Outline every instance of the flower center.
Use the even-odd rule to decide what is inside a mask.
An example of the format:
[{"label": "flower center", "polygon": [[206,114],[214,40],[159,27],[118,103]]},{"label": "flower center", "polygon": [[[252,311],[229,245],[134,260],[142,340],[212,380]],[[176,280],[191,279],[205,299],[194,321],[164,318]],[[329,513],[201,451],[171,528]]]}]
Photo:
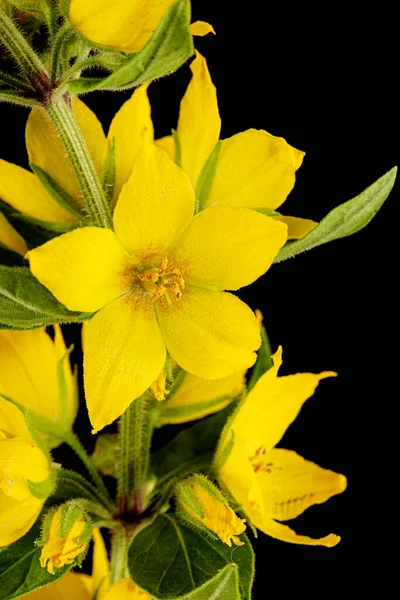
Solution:
[{"label": "flower center", "polygon": [[168,263],[168,258],[164,258],[159,266],[160,267],[151,267],[142,272],[137,274],[140,284],[144,291],[153,295],[153,302],[164,295],[169,305],[172,305],[171,296],[178,300],[182,297],[182,291],[186,285],[179,269],[175,267],[170,267]]},{"label": "flower center", "polygon": [[266,473],[272,473],[273,471],[274,463],[263,460],[263,455],[267,454],[264,446],[260,446],[262,447],[258,448],[254,456],[250,459],[255,473],[262,471]]}]

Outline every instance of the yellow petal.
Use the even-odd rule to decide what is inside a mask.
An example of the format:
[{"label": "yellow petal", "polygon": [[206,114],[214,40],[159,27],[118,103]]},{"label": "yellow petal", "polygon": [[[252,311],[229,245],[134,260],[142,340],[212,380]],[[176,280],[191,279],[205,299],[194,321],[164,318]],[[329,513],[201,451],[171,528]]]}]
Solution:
[{"label": "yellow petal", "polygon": [[129,100],[127,100],[113,118],[107,138],[109,147],[115,142],[115,158],[116,178],[114,192],[114,202],[116,202],[122,187],[128,180],[132,172],[132,169],[144,139],[152,143],[154,134],[152,121],[150,104],[147,95],[147,85],[143,85],[136,89]]},{"label": "yellow petal", "polygon": [[333,547],[340,542],[340,537],[334,534],[330,534],[322,538],[316,539],[301,535],[296,534],[290,527],[277,522],[272,519],[265,519],[262,521],[255,521],[254,523],[256,527],[268,535],[281,541],[304,545]]},{"label": "yellow petal", "polygon": [[54,346],[57,359],[57,363],[62,360],[64,378],[67,390],[68,408],[67,424],[73,425],[78,409],[78,396],[77,381],[72,371],[69,357],[65,357],[67,350],[60,326],[58,325],[54,325]]},{"label": "yellow petal", "polygon": [[268,516],[279,521],[286,521],[295,518],[311,506],[315,504],[320,504],[326,501],[332,496],[343,492],[346,487],[346,478],[342,475],[320,467],[312,462],[306,460],[293,451],[275,448],[258,457],[259,461],[257,476],[263,495],[265,511]]},{"label": "yellow petal", "polygon": [[[0,331],[0,392],[6,395],[22,405],[53,421],[59,420],[61,416],[57,372],[58,361],[65,352],[60,351],[60,338],[57,342],[58,346],[54,343],[44,329],[22,331],[4,330]],[[75,407],[72,385],[72,373],[66,359],[64,367],[71,396],[71,411],[69,424],[72,424]]]},{"label": "yellow petal", "polygon": [[115,209],[114,216],[115,233],[120,241],[131,254],[135,254],[141,260],[154,253],[163,254],[168,247],[190,222],[193,214],[194,206],[194,194],[188,178],[184,172],[172,162],[165,152],[153,145],[144,143],[135,163],[129,180],[122,190]]},{"label": "yellow petal", "polygon": [[145,44],[160,22],[166,11],[175,0],[159,0],[155,2],[151,0],[115,0],[111,3],[107,0],[72,0],[70,7],[70,19],[72,24],[86,37],[96,43],[112,47],[127,53],[138,52]]},{"label": "yellow petal", "polygon": [[200,377],[215,379],[225,377],[233,372],[245,369],[253,365],[256,357],[255,352],[260,345],[259,329],[253,312],[242,302],[231,294],[187,286],[181,298],[171,307],[164,303],[157,306],[157,315],[167,348],[176,362],[186,370]]},{"label": "yellow petal", "polygon": [[277,377],[275,372],[271,369],[261,377],[249,394],[232,422],[231,426],[235,431],[237,441],[241,444],[247,457],[254,456],[259,449],[263,448],[268,451],[278,443],[289,426],[295,419],[305,401],[312,396],[320,380],[329,377],[336,375],[332,372],[325,372],[318,374],[304,373],[282,377]]},{"label": "yellow petal", "polygon": [[201,37],[205,36],[210,33],[216,34],[216,33],[212,25],[206,22],[202,21],[196,21],[190,25],[190,31],[193,36],[197,36]]},{"label": "yellow petal", "polygon": [[35,591],[28,595],[29,600],[92,600],[92,597],[87,590],[84,583],[84,575],[76,573],[69,572],[61,579],[54,582],[49,585]]},{"label": "yellow petal", "polygon": [[298,239],[303,237],[316,227],[318,223],[309,219],[305,219],[296,217],[284,216],[277,217],[272,217],[276,220],[285,223],[288,227],[288,239]]},{"label": "yellow petal", "polygon": [[234,290],[250,284],[267,271],[278,252],[287,240],[286,226],[262,214],[248,209],[225,206],[220,206],[207,209],[197,214],[171,250],[175,260],[179,263],[188,265],[184,275],[185,281],[190,284],[213,289],[227,289]]},{"label": "yellow petal", "polygon": [[161,405],[161,420],[163,424],[176,424],[190,421],[195,419],[199,419],[223,409],[226,406],[236,397],[240,395],[243,389],[245,374],[244,370],[232,374],[222,379],[207,380],[188,373],[185,374],[183,381],[176,392],[172,397],[168,397],[166,402]]},{"label": "yellow petal", "polygon": [[0,548],[11,544],[19,539],[27,533],[33,525],[38,517],[40,512],[43,508],[44,500],[40,500],[33,497],[28,498],[21,503],[7,496],[0,489]]},{"label": "yellow petal", "polygon": [[85,337],[84,373],[86,397],[90,420],[96,432],[119,417],[128,407],[132,401],[143,393],[156,378],[165,362],[165,348],[151,303],[147,304],[140,303],[132,293],[111,303],[95,315],[87,325]]},{"label": "yellow petal", "polygon": [[[78,182],[71,163],[67,157],[64,146],[51,120],[43,110],[34,108],[28,118],[26,129],[26,144],[30,163],[35,163],[48,173],[73,197],[83,203]],[[106,144],[106,140],[101,124],[93,112],[76,97],[73,101],[73,110],[99,175],[102,171]],[[45,145],[42,140],[46,140]]]},{"label": "yellow petal", "polygon": [[[239,503],[246,514],[250,517],[252,521],[256,518],[259,520],[264,516],[264,508],[263,499],[260,486],[255,472],[250,462],[241,450],[238,444],[234,443],[231,452],[219,471],[219,476],[223,483],[235,500]],[[218,463],[225,445],[220,443],[217,450],[216,459],[216,465],[218,468]]]},{"label": "yellow petal", "polygon": [[20,234],[15,230],[2,213],[0,213],[0,244],[23,255],[27,252],[28,248],[24,240]]},{"label": "yellow petal", "polygon": [[129,256],[120,244],[112,231],[95,227],[85,227],[60,236],[31,251],[27,254],[33,274],[64,304],[71,310],[86,311],[95,311],[120,295],[123,291],[121,273],[130,260]]},{"label": "yellow petal", "polygon": [[212,205],[225,205],[240,206],[250,208],[268,208],[274,210],[282,204],[293,187],[295,180],[295,172],[301,164],[304,154],[291,146],[282,138],[273,136],[264,131],[251,129],[222,141],[218,164],[212,189],[207,204]]},{"label": "yellow petal", "polygon": [[76,218],[63,208],[47,193],[42,185],[35,175],[24,169],[16,165],[0,159],[0,197],[8,204],[18,211],[27,216],[36,219],[53,223],[76,223]]},{"label": "yellow petal", "polygon": [[216,89],[212,82],[205,58],[196,51],[196,57],[190,66],[193,76],[181,103],[177,132],[179,137],[182,157],[182,167],[189,176],[194,188],[199,175],[205,163],[219,139],[221,124],[218,108]]},{"label": "yellow petal", "polygon": [[159,139],[154,142],[156,146],[162,149],[166,152],[173,162],[175,162],[176,158],[175,141],[173,136],[169,135]]},{"label": "yellow petal", "polygon": [[129,578],[123,578],[113,585],[104,596],[101,596],[101,600],[151,600],[150,595],[146,592],[142,590]]}]

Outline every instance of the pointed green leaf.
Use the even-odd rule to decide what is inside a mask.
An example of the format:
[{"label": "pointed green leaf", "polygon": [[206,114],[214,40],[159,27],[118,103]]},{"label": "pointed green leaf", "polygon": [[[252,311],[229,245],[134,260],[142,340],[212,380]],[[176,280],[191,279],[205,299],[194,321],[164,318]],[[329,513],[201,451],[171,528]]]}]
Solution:
[{"label": "pointed green leaf", "polygon": [[89,317],[88,313],[71,312],[63,305],[36,279],[28,268],[21,267],[9,267],[0,265],[0,329],[3,325],[16,329],[31,329],[57,323],[81,322]]},{"label": "pointed green leaf", "polygon": [[57,570],[55,574],[51,575],[47,570],[41,567],[39,560],[41,549],[35,546],[35,540],[40,537],[39,520],[26,535],[16,542],[5,548],[0,550],[0,600],[12,600],[25,595],[37,589],[47,585],[59,579],[65,575],[73,565],[69,565]]},{"label": "pointed green leaf", "polygon": [[242,596],[240,595],[239,586],[238,566],[233,563],[222,569],[213,579],[206,583],[195,591],[183,597],[182,600],[241,600]]},{"label": "pointed green leaf", "polygon": [[27,481],[28,487],[30,491],[36,498],[41,499],[46,499],[54,492],[56,485],[54,478],[50,477],[40,482],[36,482],[29,480]]},{"label": "pointed green leaf", "polygon": [[279,263],[300,253],[331,241],[352,235],[366,226],[372,219],[378,211],[388,196],[394,184],[398,167],[394,167],[359,195],[332,210],[315,228],[302,238],[286,245],[278,254],[274,262]]},{"label": "pointed green leaf", "polygon": [[272,352],[269,340],[264,326],[262,326],[261,331],[262,344],[258,352],[257,360],[253,368],[247,387],[247,393],[251,390],[257,382],[259,378],[273,366]]},{"label": "pointed green leaf", "polygon": [[186,0],[180,0],[172,5],[168,10],[160,24],[150,39],[141,51],[133,55],[129,55],[124,63],[110,75],[102,79],[83,78],[69,82],[68,86],[70,90],[76,93],[85,93],[96,89],[111,90],[119,90],[128,89],[167,75],[177,70],[194,52],[192,36],[190,32],[190,2]]},{"label": "pointed green leaf", "polygon": [[196,187],[196,213],[204,208],[212,189],[216,171],[222,142],[218,141],[216,145],[205,163],[200,173]]},{"label": "pointed green leaf", "polygon": [[[254,570],[254,553],[246,536],[240,536],[245,545],[231,548],[219,540],[212,539],[183,525],[175,515],[165,514],[159,516],[135,537],[128,552],[128,566],[132,579],[152,596],[158,600],[178,600],[182,598],[197,598],[192,592],[201,592],[201,586],[213,579],[223,569],[235,563],[238,567],[239,583],[243,600],[249,600]],[[200,595],[198,599],[213,597]],[[236,597],[241,598],[237,591]]]}]

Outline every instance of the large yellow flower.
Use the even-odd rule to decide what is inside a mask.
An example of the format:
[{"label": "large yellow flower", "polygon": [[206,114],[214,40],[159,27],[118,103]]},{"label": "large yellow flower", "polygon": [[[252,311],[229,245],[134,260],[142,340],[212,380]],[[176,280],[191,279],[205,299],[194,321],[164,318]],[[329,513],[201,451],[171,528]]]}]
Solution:
[{"label": "large yellow flower", "polygon": [[[62,421],[62,425],[71,428],[78,408],[76,382],[70,367],[69,359],[66,355],[67,351],[60,327],[56,324],[54,340],[42,329],[22,331],[0,330],[0,395],[3,394],[21,405],[48,419],[53,423]],[[60,389],[59,373],[63,374],[65,390]],[[65,391],[65,398],[60,397]]]},{"label": "large yellow flower", "polygon": [[[268,209],[273,211],[280,207],[294,186],[296,170],[301,166],[304,153],[291,146],[282,138],[274,136],[262,130],[251,129],[222,140],[213,184],[205,206],[227,205],[258,209]],[[177,132],[179,140],[179,153],[177,151],[173,137],[168,136],[155,142],[170,154],[172,159],[178,161],[189,176],[195,190],[203,168],[219,140],[221,125],[217,99],[216,89],[212,82],[205,58],[196,51],[196,57],[191,64],[193,76],[181,103]],[[288,238],[300,238],[308,232],[317,224],[311,220],[294,217],[276,217],[288,224]]]},{"label": "large yellow flower", "polygon": [[0,397],[0,547],[9,545],[24,535],[32,526],[36,520],[45,502],[45,498],[40,499],[33,495],[28,482],[41,483],[50,477],[50,468],[48,459],[42,451],[36,446],[27,429],[22,413],[13,405]]},{"label": "large yellow flower", "polygon": [[[333,495],[343,492],[346,486],[346,480],[344,476],[322,468],[291,451],[275,447],[296,417],[305,401],[312,395],[320,380],[336,373],[325,372],[318,375],[306,373],[283,377],[276,377],[281,363],[281,348],[274,356],[274,366],[262,376],[241,405],[224,431],[217,450],[215,462],[221,481],[238,502],[256,527],[265,533],[279,540],[300,544],[334,546],[340,541],[339,536],[332,534],[318,540],[297,534],[290,528],[280,522],[293,519],[314,504],[323,503]],[[228,458],[224,461],[229,445],[233,445]]]},{"label": "large yellow flower", "polygon": [[94,528],[93,532],[94,546],[92,575],[71,572],[61,579],[60,579],[48,586],[38,590],[29,595],[30,600],[70,600],[92,600],[96,598],[99,600],[150,600],[150,596],[145,592],[141,590],[128,578],[123,578],[115,584],[110,587],[109,576],[109,565],[106,550],[102,536],[98,530]]},{"label": "large yellow flower", "polygon": [[[63,205],[57,203],[34,174],[16,165],[0,159],[0,198],[5,202],[29,218],[59,226],[75,228],[79,223],[79,207],[81,207],[81,218],[85,216],[84,203],[75,173],[53,124],[45,112],[39,109],[33,109],[28,118],[26,129],[26,144],[29,161],[48,173],[73,199],[78,209],[78,215],[70,213]],[[150,107],[146,92],[147,86],[141,86],[122,107],[113,119],[106,139],[101,124],[94,113],[78,98],[73,99],[73,109],[98,173],[101,177],[108,152],[115,143],[116,180],[114,197],[117,198],[122,186],[130,176],[132,168],[144,138],[153,141],[153,127],[150,114]],[[20,252],[26,251],[22,241],[0,213],[0,242]]]},{"label": "large yellow flower", "polygon": [[[95,43],[114,48],[127,53],[135,53],[142,49],[160,23],[166,12],[176,0],[114,0],[110,2],[106,0],[71,0],[70,9],[70,20],[73,26],[84,36]],[[192,23],[191,30],[193,35],[205,35],[213,30],[208,24],[201,22]]]},{"label": "large yellow flower", "polygon": [[167,348],[174,360],[187,371],[206,378],[221,378],[252,365],[261,339],[253,312],[236,297],[222,290],[235,290],[254,281],[269,268],[275,256],[286,240],[286,226],[258,213],[243,208],[215,207],[202,211],[193,217],[195,200],[194,193],[187,175],[172,162],[164,151],[151,144],[143,144],[129,180],[121,192],[114,214],[114,231],[93,227],[81,228],[54,239],[28,254],[33,273],[71,310],[99,311],[89,322],[85,335],[84,377],[88,409],[93,428],[97,431],[120,416],[134,399],[143,393],[157,378],[165,362]]}]

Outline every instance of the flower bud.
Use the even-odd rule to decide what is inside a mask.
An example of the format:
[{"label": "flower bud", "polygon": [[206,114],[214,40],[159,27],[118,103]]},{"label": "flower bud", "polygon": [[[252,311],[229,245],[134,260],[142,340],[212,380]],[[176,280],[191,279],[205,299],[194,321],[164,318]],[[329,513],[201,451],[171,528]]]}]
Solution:
[{"label": "flower bud", "polygon": [[230,507],[227,500],[216,486],[209,481],[206,477],[198,475],[192,475],[181,483],[176,486],[176,497],[178,502],[179,512],[180,516],[191,524],[204,530],[212,531],[215,534],[225,543],[230,546],[234,543],[236,545],[243,545],[243,543],[237,536],[244,532],[245,528],[245,520],[238,517]]},{"label": "flower bud", "polygon": [[91,527],[86,521],[81,511],[75,507],[72,511],[67,503],[58,508],[56,511],[51,511],[46,517],[44,522],[43,537],[43,545],[40,559],[40,563],[43,568],[47,568],[49,573],[54,574],[56,569],[73,563],[78,556],[85,552],[91,536]]},{"label": "flower bud", "polygon": [[29,530],[36,520],[43,506],[47,493],[35,494],[35,487],[50,480],[50,468],[48,458],[36,445],[32,439],[26,427],[22,413],[13,405],[0,397],[0,547],[8,545],[19,539]]}]

